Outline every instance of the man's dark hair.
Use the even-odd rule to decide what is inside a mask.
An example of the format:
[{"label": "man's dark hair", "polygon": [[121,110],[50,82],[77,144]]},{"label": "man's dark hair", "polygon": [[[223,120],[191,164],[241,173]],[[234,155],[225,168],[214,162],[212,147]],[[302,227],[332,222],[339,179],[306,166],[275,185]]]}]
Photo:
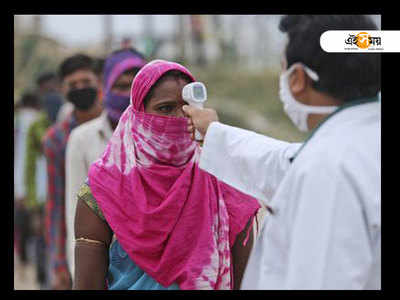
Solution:
[{"label": "man's dark hair", "polygon": [[176,80],[182,79],[188,82],[188,83],[192,82],[192,79],[186,74],[179,70],[170,70],[163,74],[151,88],[145,97],[143,101],[143,102],[145,109],[149,101],[153,95],[156,88],[158,86],[164,82],[171,79]]},{"label": "man's dark hair", "polygon": [[378,30],[377,26],[370,17],[363,15],[290,15],[282,17],[278,28],[283,32],[288,34],[288,43],[285,50],[288,68],[294,63],[299,62],[303,63],[316,72],[319,76],[319,81],[313,83],[313,87],[317,90],[343,101],[348,101],[360,98],[366,98],[376,96],[381,88],[381,55],[377,53],[328,53],[322,50],[320,43],[320,37],[322,33],[328,30]]},{"label": "man's dark hair", "polygon": [[94,66],[94,70],[97,76],[101,77],[102,75],[105,63],[105,59],[103,58],[97,58],[96,60],[95,58]]},{"label": "man's dark hair", "polygon": [[41,103],[40,104],[40,99],[37,94],[36,94],[33,92],[26,92],[24,93],[23,93],[16,107],[18,108],[27,107],[35,108],[39,108]]},{"label": "man's dark hair", "polygon": [[62,62],[59,68],[59,76],[62,81],[66,76],[67,76],[79,70],[90,70],[94,72],[96,75],[96,64],[94,59],[84,54],[76,54],[76,55],[69,57]]},{"label": "man's dark hair", "polygon": [[37,85],[40,86],[45,83],[51,80],[57,79],[57,74],[54,72],[45,72],[43,73],[42,73],[37,77],[36,82]]}]

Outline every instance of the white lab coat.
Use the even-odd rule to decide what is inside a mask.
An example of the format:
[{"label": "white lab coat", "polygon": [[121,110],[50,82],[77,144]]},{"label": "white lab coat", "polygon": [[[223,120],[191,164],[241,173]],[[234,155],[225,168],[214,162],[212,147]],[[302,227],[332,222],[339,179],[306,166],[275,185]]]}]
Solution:
[{"label": "white lab coat", "polygon": [[263,228],[251,254],[240,289],[381,289],[381,168],[380,103],[374,102],[350,107],[341,111],[327,119],[302,149],[291,165],[289,159],[301,145],[282,142],[254,133],[215,122],[211,124],[206,135],[199,166],[221,180],[261,200],[275,211],[274,215],[268,214],[264,219]]}]

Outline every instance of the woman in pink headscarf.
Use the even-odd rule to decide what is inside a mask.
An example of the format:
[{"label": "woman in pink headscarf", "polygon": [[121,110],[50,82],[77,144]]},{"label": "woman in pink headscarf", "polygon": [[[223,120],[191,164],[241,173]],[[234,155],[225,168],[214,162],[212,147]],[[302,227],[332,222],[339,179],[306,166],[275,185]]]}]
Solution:
[{"label": "woman in pink headscarf", "polygon": [[252,244],[252,222],[260,206],[257,200],[242,193],[219,181],[213,176],[199,169],[198,164],[201,148],[191,137],[187,130],[188,119],[184,116],[181,108],[185,103],[182,98],[182,90],[185,85],[196,80],[185,67],[176,63],[157,60],[146,64],[135,77],[131,90],[131,103],[121,117],[118,125],[102,157],[91,166],[88,179],[79,192],[75,223],[76,246],[75,251],[75,289],[234,289],[238,289]]}]

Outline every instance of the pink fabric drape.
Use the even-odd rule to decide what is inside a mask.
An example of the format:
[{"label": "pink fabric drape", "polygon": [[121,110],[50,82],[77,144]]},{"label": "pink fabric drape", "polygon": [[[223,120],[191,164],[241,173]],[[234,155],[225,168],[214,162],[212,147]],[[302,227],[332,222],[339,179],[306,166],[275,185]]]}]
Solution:
[{"label": "pink fabric drape", "polygon": [[131,104],[124,113],[102,157],[91,166],[89,173],[89,182],[93,193],[107,221],[123,248],[134,262],[149,275],[165,287],[177,282],[181,289],[232,289],[233,285],[231,258],[231,249],[238,233],[242,231],[251,217],[255,215],[259,207],[258,201],[226,185],[198,167],[198,160],[202,150],[197,143],[192,141],[186,130],[188,118],[168,117],[148,114],[144,112],[143,100],[151,88],[161,76],[170,70],[179,70],[195,80],[188,70],[179,64],[158,60],[146,64],[136,76],[132,84],[131,95]]}]

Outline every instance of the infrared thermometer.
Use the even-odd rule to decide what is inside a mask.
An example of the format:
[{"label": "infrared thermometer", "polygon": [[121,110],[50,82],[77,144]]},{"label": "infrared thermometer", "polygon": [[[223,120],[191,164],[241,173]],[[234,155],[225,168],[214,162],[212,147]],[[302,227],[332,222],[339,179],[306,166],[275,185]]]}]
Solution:
[{"label": "infrared thermometer", "polygon": [[[200,82],[192,82],[192,83],[185,85],[182,91],[182,97],[184,101],[188,102],[188,104],[196,107],[202,109],[204,106],[204,104],[207,100],[207,92],[206,88],[204,84]],[[200,142],[203,138],[203,137],[199,131],[195,130],[195,139]]]}]

